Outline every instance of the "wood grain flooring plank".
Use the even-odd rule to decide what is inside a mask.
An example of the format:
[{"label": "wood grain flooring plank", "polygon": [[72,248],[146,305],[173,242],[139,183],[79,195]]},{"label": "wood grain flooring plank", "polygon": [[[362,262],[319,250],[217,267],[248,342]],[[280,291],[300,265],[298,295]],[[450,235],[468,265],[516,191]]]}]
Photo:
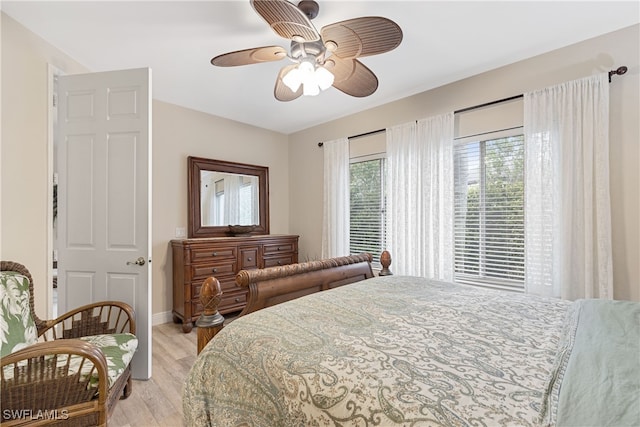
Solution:
[{"label": "wood grain flooring plank", "polygon": [[182,390],[187,373],[195,361],[197,352],[197,336],[195,328],[190,334],[183,334],[180,325],[168,323],[152,327],[152,379],[145,381],[133,380],[132,393],[127,399],[119,401],[116,406],[109,422],[109,427],[148,427],[165,426],[178,427],[183,425],[182,406]]}]

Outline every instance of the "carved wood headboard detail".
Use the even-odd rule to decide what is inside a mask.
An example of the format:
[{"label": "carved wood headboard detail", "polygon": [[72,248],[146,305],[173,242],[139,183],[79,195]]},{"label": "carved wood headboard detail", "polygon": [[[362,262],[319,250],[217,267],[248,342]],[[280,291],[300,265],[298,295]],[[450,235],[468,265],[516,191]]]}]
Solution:
[{"label": "carved wood headboard detail", "polygon": [[[371,265],[372,259],[371,254],[364,254],[347,256],[262,269],[248,270],[241,270],[236,277],[236,283],[240,286],[248,289],[247,305],[238,316],[242,316],[258,310],[310,294],[330,289],[374,277]],[[203,313],[196,323],[198,329],[198,354],[213,336],[222,329],[221,316],[217,313],[209,313],[208,317]],[[213,286],[215,282],[207,279],[201,288],[200,301],[204,307],[210,307],[212,298],[220,298],[219,290]],[[389,254],[385,251],[383,270],[390,274],[388,267],[391,261]]]},{"label": "carved wood headboard detail", "polygon": [[306,295],[340,286],[373,277],[373,272],[370,264],[372,259],[370,253],[301,263],[263,269],[240,271],[236,277],[236,283],[242,287],[248,287],[249,291],[246,308],[241,312],[241,316],[258,310]]},{"label": "carved wood headboard detail", "polygon": [[371,262],[372,258],[370,254],[366,253],[361,254],[327,259],[286,265],[261,269],[247,270],[243,270],[238,273],[236,277],[236,282],[239,286],[248,287],[250,283],[272,279],[319,270],[337,267],[339,266],[362,262]]}]

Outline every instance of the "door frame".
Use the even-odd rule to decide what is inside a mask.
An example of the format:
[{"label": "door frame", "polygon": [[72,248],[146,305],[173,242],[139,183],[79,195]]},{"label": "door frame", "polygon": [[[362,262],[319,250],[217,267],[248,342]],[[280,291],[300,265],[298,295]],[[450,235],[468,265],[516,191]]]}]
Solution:
[{"label": "door frame", "polygon": [[47,247],[46,260],[47,265],[46,274],[46,279],[45,296],[47,304],[47,319],[53,319],[61,313],[54,313],[53,304],[53,289],[52,285],[54,276],[53,273],[53,252],[54,248],[53,241],[53,195],[54,175],[56,171],[54,167],[54,161],[55,151],[54,147],[55,141],[55,129],[57,122],[57,101],[53,101],[57,98],[57,88],[56,81],[57,77],[67,73],[55,66],[47,62],[47,207]]}]

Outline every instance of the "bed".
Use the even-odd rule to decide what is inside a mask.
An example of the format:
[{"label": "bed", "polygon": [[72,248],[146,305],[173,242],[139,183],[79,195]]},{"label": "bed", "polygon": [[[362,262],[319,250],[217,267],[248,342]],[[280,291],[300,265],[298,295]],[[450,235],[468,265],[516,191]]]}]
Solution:
[{"label": "bed", "polygon": [[243,314],[220,330],[202,350],[187,377],[183,393],[184,421],[189,426],[512,426],[555,425],[640,426],[640,303],[620,301],[585,300],[573,302],[478,288],[405,276],[373,277],[369,257],[348,257],[243,273],[238,282],[249,288],[249,302]]}]

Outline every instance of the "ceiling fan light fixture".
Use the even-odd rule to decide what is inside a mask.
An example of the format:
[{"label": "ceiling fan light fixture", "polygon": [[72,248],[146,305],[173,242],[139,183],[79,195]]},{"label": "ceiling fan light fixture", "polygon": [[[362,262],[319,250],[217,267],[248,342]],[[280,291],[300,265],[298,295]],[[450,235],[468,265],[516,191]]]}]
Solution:
[{"label": "ceiling fan light fixture", "polygon": [[294,68],[284,75],[282,82],[290,89],[294,92],[298,91],[301,85],[303,85],[303,95],[310,96],[315,96],[319,94],[321,90],[327,90],[333,83],[334,79],[334,75],[322,66],[316,64],[315,58],[305,58]]},{"label": "ceiling fan light fixture", "polygon": [[308,96],[315,96],[319,94],[320,92],[320,88],[317,83],[313,82],[308,82],[303,85],[303,95]]},{"label": "ceiling fan light fixture", "polygon": [[282,81],[293,93],[297,92],[299,88],[302,83],[302,74],[297,66],[288,72],[282,79]]},{"label": "ceiling fan light fixture", "polygon": [[298,66],[299,67],[297,67],[301,74],[303,83],[310,81],[314,78],[315,64],[308,60],[302,60]]},{"label": "ceiling fan light fixture", "polygon": [[315,72],[315,79],[317,83],[321,90],[325,90],[332,86],[334,79],[334,75],[328,70],[322,66],[318,66]]},{"label": "ceiling fan light fixture", "polygon": [[300,71],[302,79],[303,87],[303,95],[308,96],[315,96],[319,94],[320,90],[318,84],[316,80],[315,67],[315,59],[303,59],[300,63],[298,67]]}]

